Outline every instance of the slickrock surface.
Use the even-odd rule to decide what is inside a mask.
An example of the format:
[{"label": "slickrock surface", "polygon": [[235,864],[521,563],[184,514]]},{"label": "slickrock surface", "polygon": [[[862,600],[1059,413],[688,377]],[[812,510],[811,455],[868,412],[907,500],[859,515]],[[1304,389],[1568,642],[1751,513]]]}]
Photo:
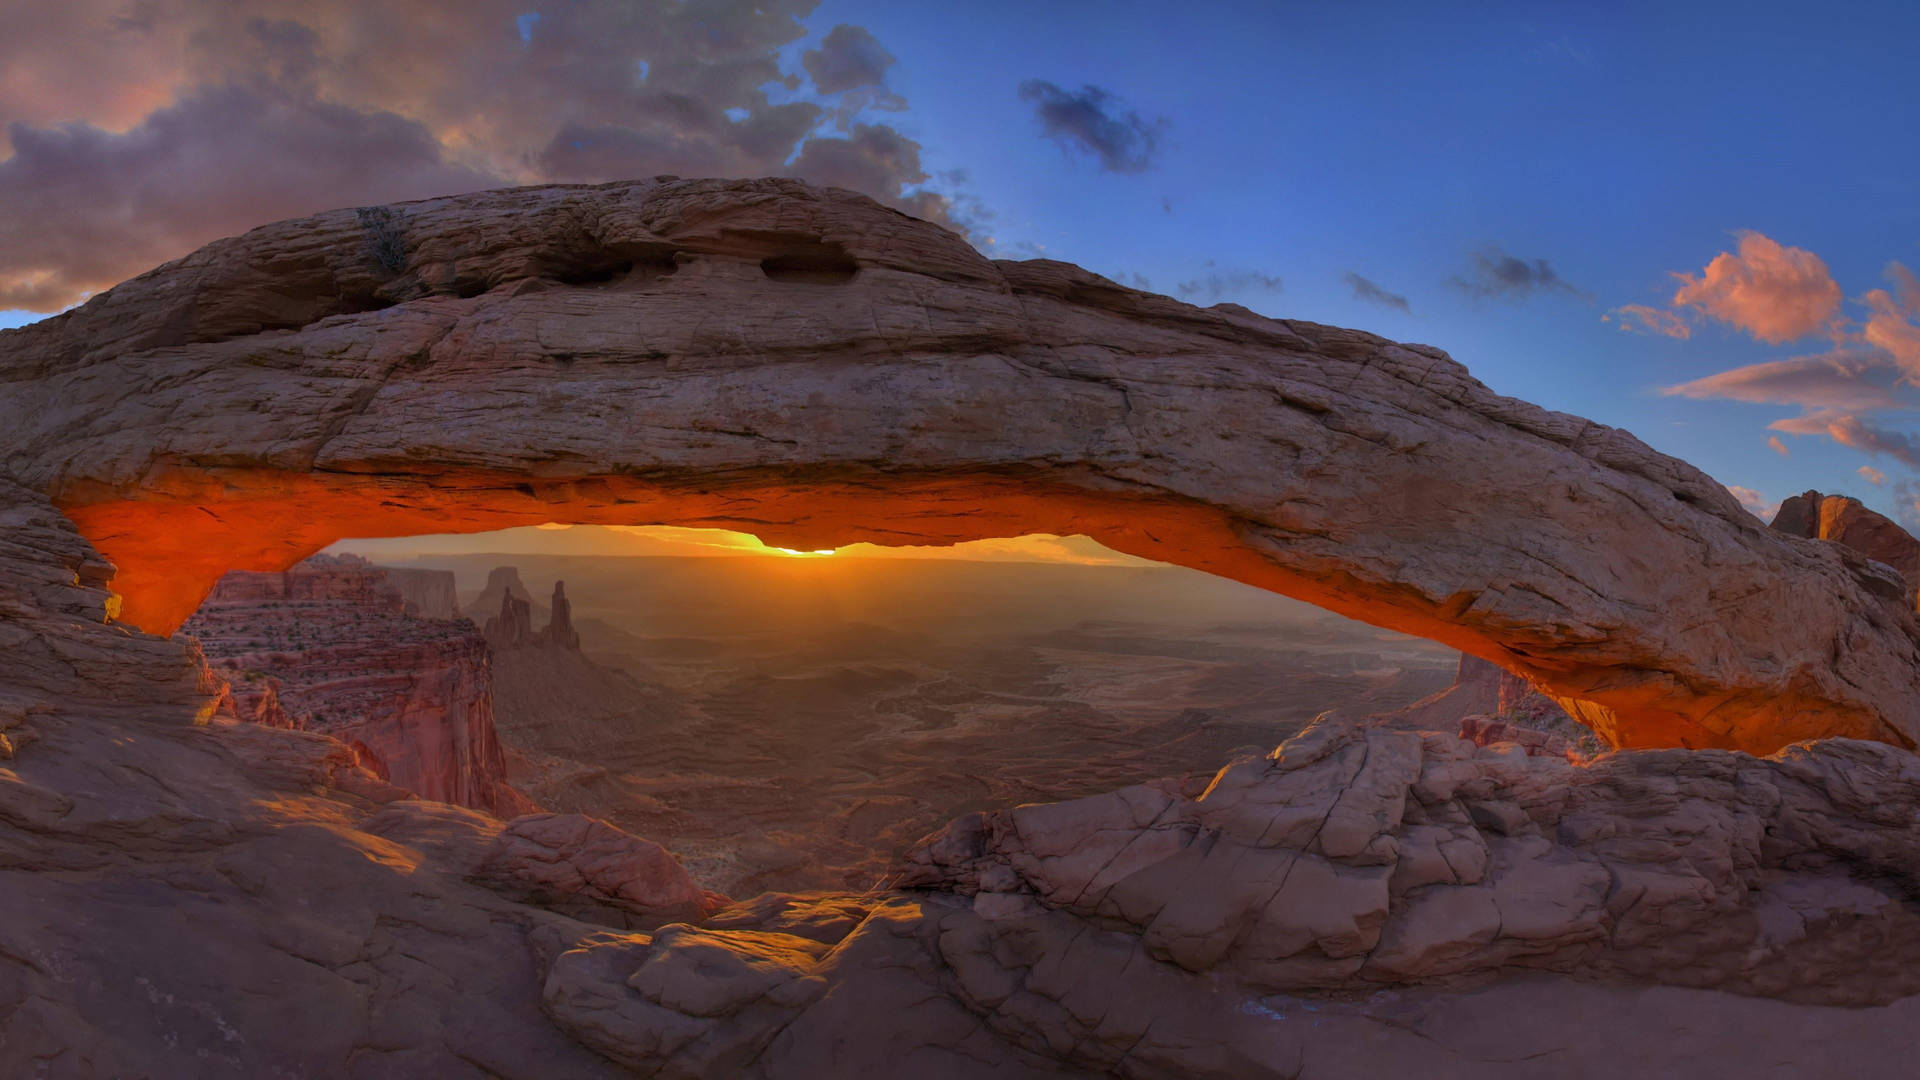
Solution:
[{"label": "slickrock surface", "polygon": [[1896,523],[1849,497],[1810,491],[1784,500],[1771,525],[1773,529],[1793,535],[1832,541],[1853,549],[1900,572],[1911,595],[1920,583],[1920,543]]},{"label": "slickrock surface", "polygon": [[1852,551],[1767,530],[1711,478],[1617,430],[1496,395],[1439,350],[1221,305],[1205,310],[1129,289],[1062,262],[989,262],[955,235],[852,194],[783,180],[657,180],[593,186],[548,186],[322,214],[219,241],[40,323],[0,334],[0,429],[9,432],[4,471],[52,497],[119,568],[126,620],[156,632],[174,629],[226,569],[280,570],[338,538],[569,522],[747,527],[778,545],[814,549],[850,542],[935,543],[1036,532],[1089,535],[1118,550],[1225,575],[1456,647],[1530,676],[1614,745],[1724,746],[1767,752],[1799,738],[1840,734],[1912,744],[1920,731],[1915,614],[1899,579]]},{"label": "slickrock surface", "polygon": [[[0,765],[0,1076],[250,1078],[270,1076],[572,1078],[1095,1077],[1552,1078],[1582,1075],[1908,1077],[1920,1045],[1920,997],[1848,1009],[1647,983],[1683,979],[1777,991],[1776,997],[1886,1001],[1911,979],[1915,766],[1886,746],[1832,741],[1764,760],[1729,753],[1621,752],[1586,770],[1386,731],[1319,729],[1264,760],[1237,761],[1197,800],[1158,786],[1063,806],[1027,808],[958,826],[927,847],[921,892],[757,898],[692,922],[631,934],[588,889],[598,873],[550,874],[547,898],[486,866],[601,867],[604,851],[647,851],[572,818],[505,824],[469,810],[405,798],[326,735],[218,721],[218,692],[186,638],[152,638],[108,621],[110,569],[41,495],[0,480],[0,730],[35,733]],[[1194,923],[1202,879],[1227,886],[1228,915],[1294,935],[1253,934],[1212,956],[1218,933],[1155,934]],[[1241,904],[1262,884],[1214,859],[1238,848],[1254,868],[1292,860],[1281,890],[1318,880],[1329,886],[1280,913]],[[1449,894],[1489,899],[1498,922],[1415,918]],[[1097,914],[1122,897],[1168,900],[1142,930],[1143,908]],[[1366,984],[1368,992],[1271,991],[1273,983]],[[1322,811],[1318,824],[1270,800],[1290,792]],[[1099,865],[1139,867],[1097,898]],[[1586,949],[1577,978],[1527,967],[1557,967]],[[1664,964],[1706,956],[1700,977]],[[1141,814],[1164,802],[1166,829]]]},{"label": "slickrock surface", "polygon": [[1145,954],[1197,973],[1217,971],[1269,992],[1370,991],[1384,985],[1442,983],[1517,967],[1723,989],[1826,1004],[1879,1004],[1920,990],[1920,944],[1904,944],[1920,926],[1906,883],[1920,853],[1920,762],[1907,752],[1865,741],[1825,740],[1763,759],[1719,751],[1653,751],[1604,755],[1583,768],[1509,743],[1482,748],[1450,735],[1394,732],[1329,723],[1315,726],[1266,757],[1235,761],[1195,797],[1151,784],[1069,803],[1028,806],[959,819],[910,856],[898,883],[970,895],[976,912],[1033,918],[1070,934],[1078,924],[1126,931]]},{"label": "slickrock surface", "polygon": [[[653,1076],[854,1074],[893,1055],[917,1055],[911,1075],[960,1076],[984,1059],[1017,1076],[1063,1066],[1133,1077],[1357,1077],[1391,1075],[1485,1076],[1738,1075],[1741,1070],[1898,1076],[1912,1032],[1841,1046],[1831,1024],[1847,1016],[1878,1024],[1913,1014],[1920,961],[1910,883],[1920,859],[1920,766],[1909,753],[1877,743],[1832,739],[1761,759],[1729,752],[1640,751],[1605,755],[1586,768],[1504,747],[1327,722],[1262,757],[1231,763],[1199,794],[1156,783],[1068,803],[1033,805],[959,819],[912,855],[897,884],[924,891],[855,897],[760,897],[693,928],[591,938],[552,962],[544,988],[548,1013],[584,1042]],[[857,1041],[842,1034],[870,1001],[908,1001],[916,1036],[903,1044],[893,1023]]]},{"label": "slickrock surface", "polygon": [[383,569],[352,556],[315,556],[279,574],[237,571],[225,575],[182,631],[200,644],[215,675],[229,683],[237,716],[270,725],[326,733],[352,746],[370,768],[390,782],[422,796],[510,817],[534,809],[531,803],[507,784],[505,760],[494,728],[492,678],[486,643],[467,621],[417,616]]},{"label": "slickrock surface", "polygon": [[611,906],[656,926],[670,922],[698,921],[731,903],[725,896],[701,889],[671,854],[657,844],[638,838],[599,820],[575,814],[532,814],[515,819],[502,831],[476,873],[498,888],[522,894],[550,907],[563,900]]}]

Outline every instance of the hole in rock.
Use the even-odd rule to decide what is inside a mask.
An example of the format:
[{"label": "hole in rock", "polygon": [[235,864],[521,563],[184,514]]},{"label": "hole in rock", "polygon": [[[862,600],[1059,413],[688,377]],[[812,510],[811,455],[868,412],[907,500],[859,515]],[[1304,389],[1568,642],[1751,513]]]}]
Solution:
[{"label": "hole in rock", "polygon": [[760,265],[765,276],[774,281],[798,283],[839,285],[851,282],[859,271],[859,265],[844,248],[836,244],[821,242],[816,244],[793,248],[764,258]]},{"label": "hole in rock", "polygon": [[630,245],[597,248],[591,251],[560,253],[549,258],[543,275],[559,283],[578,286],[649,282],[672,275],[679,268],[675,248],[662,245]]},{"label": "hole in rock", "polygon": [[1162,777],[1197,792],[1232,757],[1268,751],[1330,708],[1352,718],[1400,710],[1453,684],[1460,657],[1442,645],[1358,623],[1257,587],[1116,553],[1082,537],[1033,535],[931,548],[784,549],[742,533],[690,528],[551,525],[474,534],[344,541],[283,573],[229,572],[181,630],[197,638],[243,719],[323,730],[350,743],[391,783],[508,816],[535,806],[599,817],[669,847],[705,887],[744,897],[765,890],[869,888],[882,879],[898,851],[965,812],[1094,795]]}]

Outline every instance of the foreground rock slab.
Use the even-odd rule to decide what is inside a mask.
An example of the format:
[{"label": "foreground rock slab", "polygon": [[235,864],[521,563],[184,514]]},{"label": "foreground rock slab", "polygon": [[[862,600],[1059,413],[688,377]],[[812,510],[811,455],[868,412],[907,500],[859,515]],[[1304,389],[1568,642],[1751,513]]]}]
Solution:
[{"label": "foreground rock slab", "polygon": [[[916,889],[853,895],[766,896],[637,933],[634,920],[602,918],[611,898],[658,910],[690,895],[637,838],[612,836],[585,819],[541,816],[515,822],[407,797],[359,766],[352,748],[320,734],[217,721],[221,696],[187,640],[143,635],[111,622],[111,570],[41,494],[0,481],[0,732],[18,738],[0,766],[0,1075],[51,1079],[317,1077],[831,1079],[855,1074],[933,1078],[1907,1076],[1920,1051],[1920,997],[1896,997],[1913,969],[1911,759],[1876,743],[1826,742],[1760,761],[1737,753],[1623,752],[1570,772],[1571,765],[1403,733],[1330,726],[1229,767],[1205,791],[1175,783],[962,822],[922,848]],[[1258,884],[1198,850],[1243,852],[1250,868],[1277,854],[1297,869],[1285,906],[1262,924],[1293,931],[1228,942],[1190,915],[1210,895],[1243,898]],[[1489,936],[1434,924],[1439,950],[1397,969],[1378,961],[1383,941],[1430,897],[1486,890],[1503,916]],[[1200,854],[1210,888],[1165,873]],[[1302,807],[1321,807],[1316,825],[1270,796],[1297,787]],[[1680,931],[1717,912],[1725,926],[1691,942]],[[1623,874],[1602,889],[1582,867],[1598,863]],[[637,899],[630,888],[649,879],[670,887]],[[1599,960],[1565,975],[1575,949]]]},{"label": "foreground rock slab", "polygon": [[1496,395],[1440,350],[1222,305],[1206,310],[1130,289],[1061,262],[989,262],[955,235],[852,194],[787,181],[661,181],[542,187],[316,215],[216,243],[40,323],[0,334],[0,427],[9,433],[0,469],[55,500],[115,565],[128,623],[168,633],[227,569],[280,570],[340,537],[479,530],[549,521],[747,527],[778,545],[815,549],[856,541],[939,543],[1033,532],[1088,535],[1125,552],[1218,573],[1453,646],[1530,677],[1610,743],[1774,750],[1797,739],[1835,734],[1912,744],[1920,731],[1915,613],[1896,574],[1844,548],[1769,531],[1709,477],[1617,430]]}]

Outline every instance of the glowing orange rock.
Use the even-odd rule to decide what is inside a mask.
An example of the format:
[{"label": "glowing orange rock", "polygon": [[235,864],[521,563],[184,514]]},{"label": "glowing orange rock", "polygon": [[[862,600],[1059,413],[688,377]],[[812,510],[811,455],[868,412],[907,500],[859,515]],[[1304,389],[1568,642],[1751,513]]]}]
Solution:
[{"label": "glowing orange rock", "polygon": [[163,633],[177,626],[225,569],[282,569],[339,537],[484,530],[551,521],[727,527],[801,550],[859,542],[934,544],[1035,532],[1088,535],[1117,550],[1224,575],[1448,644],[1526,675],[1615,744],[1773,748],[1814,735],[1856,735],[1912,744],[1920,729],[1915,618],[1898,579],[1851,551],[1766,530],[1709,477],[1617,430],[1494,394],[1439,350],[1221,305],[1205,310],[1117,285],[1062,262],[989,262],[955,235],[852,194],[790,181],[658,181],[496,192],[395,206],[382,219],[405,259],[376,258],[363,216],[346,210],[255,229],[123,284],[67,314],[0,336],[8,471],[50,495],[119,570],[124,620]]}]

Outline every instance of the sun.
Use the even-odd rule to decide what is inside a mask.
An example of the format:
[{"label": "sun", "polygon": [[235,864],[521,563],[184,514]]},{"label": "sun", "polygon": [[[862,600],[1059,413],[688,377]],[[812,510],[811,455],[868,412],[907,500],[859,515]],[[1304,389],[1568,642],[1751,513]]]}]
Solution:
[{"label": "sun", "polygon": [[837,549],[804,550],[781,547],[770,548],[784,555],[800,557],[829,556],[835,554]]}]

